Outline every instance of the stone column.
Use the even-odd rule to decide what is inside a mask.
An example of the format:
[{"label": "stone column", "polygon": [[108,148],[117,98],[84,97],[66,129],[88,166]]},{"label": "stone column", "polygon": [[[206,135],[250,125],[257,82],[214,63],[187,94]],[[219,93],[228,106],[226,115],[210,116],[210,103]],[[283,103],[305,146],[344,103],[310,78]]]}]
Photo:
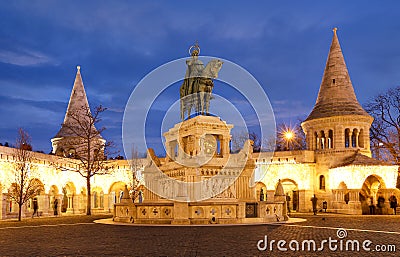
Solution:
[{"label": "stone column", "polygon": [[110,212],[113,210],[111,209],[110,209],[109,205],[109,201],[110,195],[108,194],[104,194],[103,203],[105,213],[106,212]]},{"label": "stone column", "polygon": [[73,214],[74,212],[74,198],[75,198],[73,194],[67,194],[67,201],[68,199],[67,205],[67,209],[66,213],[70,213]]},{"label": "stone column", "polygon": [[1,205],[0,214],[0,219],[4,219],[6,218],[7,208],[8,208],[7,201],[7,195],[3,193],[2,195],[1,193],[0,203],[1,203],[0,207]]},{"label": "stone column", "polygon": [[355,134],[355,142],[356,140],[355,145],[357,147],[359,147],[358,136],[359,134],[358,130],[354,132]]}]

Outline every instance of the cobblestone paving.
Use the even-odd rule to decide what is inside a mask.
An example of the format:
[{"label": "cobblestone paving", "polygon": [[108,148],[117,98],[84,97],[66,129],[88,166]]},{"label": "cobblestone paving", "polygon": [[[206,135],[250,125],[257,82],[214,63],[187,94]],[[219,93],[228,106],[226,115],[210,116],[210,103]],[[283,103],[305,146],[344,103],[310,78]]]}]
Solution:
[{"label": "cobblestone paving", "polygon": [[[0,256],[400,256],[400,216],[351,216],[326,214],[317,216],[307,215],[295,215],[308,220],[304,222],[285,225],[216,226],[206,227],[142,226],[121,226],[97,224],[91,223],[95,218],[105,218],[101,216],[87,217],[83,216],[73,217],[28,219],[21,223],[13,222],[0,222]],[[358,252],[352,251],[330,251],[326,243],[323,252],[303,251],[292,251],[282,252],[277,249],[276,241],[284,240],[288,243],[292,240],[302,241],[312,239],[317,242],[317,249],[322,240],[331,238],[338,241],[337,232],[338,227],[347,229],[347,236],[343,240],[358,240],[361,244],[365,239],[373,242],[371,248],[378,244],[395,244],[397,252],[388,253],[368,252],[362,250]],[[257,242],[263,240],[266,235],[269,241],[276,240],[273,251],[258,251]],[[377,232],[378,231],[391,231],[395,233]]]}]

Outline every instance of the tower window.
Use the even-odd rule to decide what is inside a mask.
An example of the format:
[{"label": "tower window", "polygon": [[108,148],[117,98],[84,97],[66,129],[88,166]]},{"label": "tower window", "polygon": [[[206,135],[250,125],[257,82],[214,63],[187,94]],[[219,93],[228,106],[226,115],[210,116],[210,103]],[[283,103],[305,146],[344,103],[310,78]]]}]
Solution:
[{"label": "tower window", "polygon": [[350,146],[350,129],[345,129],[345,133],[344,131],[345,137],[345,148],[349,148]]},{"label": "tower window", "polygon": [[332,83],[335,84],[335,79],[332,79]]}]

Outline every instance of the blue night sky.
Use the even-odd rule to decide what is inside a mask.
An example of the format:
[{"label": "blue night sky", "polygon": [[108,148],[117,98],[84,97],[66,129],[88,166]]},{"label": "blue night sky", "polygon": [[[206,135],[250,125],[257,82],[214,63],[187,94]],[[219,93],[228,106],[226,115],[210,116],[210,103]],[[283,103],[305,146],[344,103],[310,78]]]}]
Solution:
[{"label": "blue night sky", "polygon": [[51,149],[50,139],[57,133],[63,120],[74,81],[77,65],[81,66],[82,77],[91,107],[101,104],[109,108],[101,124],[108,129],[102,134],[105,139],[114,141],[122,153],[121,125],[124,109],[132,90],[143,77],[157,67],[172,60],[188,57],[188,48],[198,39],[202,55],[214,56],[229,60],[247,69],[260,83],[270,99],[277,122],[296,123],[299,118],[305,118],[312,108],[316,99],[332,37],[332,27],[339,27],[338,35],[358,100],[362,104],[375,95],[400,84],[400,20],[398,12],[400,5],[398,1],[275,1],[198,1],[191,5],[188,1],[0,1],[0,142],[15,143],[18,127],[23,127],[32,137],[33,148],[48,153]]}]

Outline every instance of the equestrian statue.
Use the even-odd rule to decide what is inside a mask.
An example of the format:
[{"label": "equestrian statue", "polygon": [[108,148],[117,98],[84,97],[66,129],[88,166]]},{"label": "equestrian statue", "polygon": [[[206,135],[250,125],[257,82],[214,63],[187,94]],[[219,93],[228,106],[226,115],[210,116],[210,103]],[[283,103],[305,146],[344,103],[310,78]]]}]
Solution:
[{"label": "equestrian statue", "polygon": [[203,62],[198,59],[200,52],[200,48],[197,43],[189,48],[189,53],[192,57],[186,61],[187,68],[184,81],[180,88],[180,109],[182,122],[185,118],[185,113],[187,113],[187,118],[190,118],[191,110],[194,109],[195,113],[202,115],[209,115],[209,104],[211,99],[211,95],[214,84],[213,83],[213,79],[217,78],[219,72],[222,66],[223,62],[217,59],[212,60],[204,67]]}]

